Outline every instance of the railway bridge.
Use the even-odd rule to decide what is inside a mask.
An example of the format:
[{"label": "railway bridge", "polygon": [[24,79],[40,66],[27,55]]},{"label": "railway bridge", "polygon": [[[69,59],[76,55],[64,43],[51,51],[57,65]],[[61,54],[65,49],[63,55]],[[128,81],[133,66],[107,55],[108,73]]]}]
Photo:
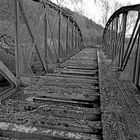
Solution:
[{"label": "railway bridge", "polygon": [[[49,1],[41,0],[34,0],[29,4],[40,11],[34,14],[37,20],[33,23],[27,11],[26,0],[13,0],[14,16],[14,24],[13,22],[15,36],[14,47],[9,53],[13,54],[9,63],[1,52],[0,67],[0,139],[3,140],[86,140],[140,140],[140,93],[139,89],[140,81],[140,47],[139,43],[140,37],[140,5],[136,5],[123,7],[114,12],[106,24],[103,34],[103,41],[102,46],[83,46],[83,40],[82,33],[75,19],[64,9]],[[131,25],[131,32],[128,36],[128,26],[130,22],[131,13],[136,13],[132,24]]]}]

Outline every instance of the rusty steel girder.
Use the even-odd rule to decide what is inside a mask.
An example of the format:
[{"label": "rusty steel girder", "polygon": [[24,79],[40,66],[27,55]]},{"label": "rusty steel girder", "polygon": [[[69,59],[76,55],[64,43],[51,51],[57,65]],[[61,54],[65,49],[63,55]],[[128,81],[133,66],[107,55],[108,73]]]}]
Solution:
[{"label": "rusty steel girder", "polygon": [[139,86],[140,84],[140,48],[139,44],[140,34],[140,4],[136,5],[134,5],[126,6],[122,7],[114,12],[110,17],[105,26],[103,34],[103,46],[102,48],[108,57],[108,58],[112,60],[112,64],[119,70],[125,73],[125,72],[129,74],[127,74],[127,79],[131,80],[136,86]]}]

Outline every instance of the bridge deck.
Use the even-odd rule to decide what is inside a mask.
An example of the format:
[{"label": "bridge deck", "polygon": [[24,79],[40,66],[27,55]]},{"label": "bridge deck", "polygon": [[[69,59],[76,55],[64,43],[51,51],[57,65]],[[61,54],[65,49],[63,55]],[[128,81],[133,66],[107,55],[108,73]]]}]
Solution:
[{"label": "bridge deck", "polygon": [[[127,139],[138,140],[140,139],[140,120],[139,116],[140,112],[140,108],[139,91],[135,88],[131,82],[118,80],[115,71],[108,66],[107,61],[101,52],[97,53],[96,48],[86,48],[67,61],[61,64],[59,68],[56,69],[54,74],[45,74],[47,75],[32,78],[28,78],[28,82],[26,87],[21,87],[20,90],[3,102],[3,104],[0,108],[0,135],[1,139],[13,138],[17,139],[44,140],[48,139],[51,140],[67,139],[101,140],[104,137],[104,140],[123,140]],[[103,137],[102,136],[102,128],[103,130]]]},{"label": "bridge deck", "polygon": [[56,69],[54,74],[47,74],[43,76],[31,78],[28,79],[28,86],[22,88],[15,94],[8,99],[3,102],[4,106],[1,106],[0,122],[1,136],[6,137],[12,137],[18,139],[28,139],[33,140],[44,139],[42,140],[51,139],[55,140],[58,139],[83,139],[101,140],[102,138],[101,112],[100,107],[99,79],[98,74],[98,69],[97,52],[96,48],[86,48],[80,52],[64,63],[60,64],[60,68]]}]

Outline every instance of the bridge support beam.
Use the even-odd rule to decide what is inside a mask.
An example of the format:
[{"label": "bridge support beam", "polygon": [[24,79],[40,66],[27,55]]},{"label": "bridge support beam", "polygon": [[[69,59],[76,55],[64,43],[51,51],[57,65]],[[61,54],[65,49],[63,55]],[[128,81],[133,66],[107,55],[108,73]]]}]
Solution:
[{"label": "bridge support beam", "polygon": [[48,52],[47,50],[48,50],[47,34],[47,21],[46,12],[45,10],[44,21],[44,43],[45,57],[45,61],[46,71],[48,71],[48,54],[47,56]]},{"label": "bridge support beam", "polygon": [[139,32],[138,38],[138,42],[136,52],[134,65],[133,74],[133,80],[132,78],[133,84],[134,82],[137,87],[139,85],[140,75],[139,76],[140,70],[140,34]]},{"label": "bridge support beam", "polygon": [[66,25],[67,23],[66,28],[66,57],[69,58],[69,51],[70,53],[69,49],[68,38],[69,38],[68,34],[69,30],[69,23],[68,22],[69,20],[67,16],[66,21]]},{"label": "bridge support beam", "polygon": [[61,12],[59,10],[58,17],[59,15],[58,28],[58,57],[57,62],[59,63],[61,56],[61,41],[60,43],[61,35]]},{"label": "bridge support beam", "polygon": [[124,51],[125,39],[126,28],[127,16],[128,12],[125,12],[124,14],[123,12],[122,23],[123,21],[122,25],[123,23],[122,27],[122,31],[121,42],[120,51],[120,55],[119,58],[120,56],[119,61],[119,68],[121,69],[124,55]]},{"label": "bridge support beam", "polygon": [[19,5],[18,0],[14,0],[15,6],[15,61],[16,67],[15,65],[16,69],[16,76],[18,80],[20,76],[20,52],[19,41],[19,37],[18,39],[19,34],[18,31],[19,33],[18,26],[18,9]]}]

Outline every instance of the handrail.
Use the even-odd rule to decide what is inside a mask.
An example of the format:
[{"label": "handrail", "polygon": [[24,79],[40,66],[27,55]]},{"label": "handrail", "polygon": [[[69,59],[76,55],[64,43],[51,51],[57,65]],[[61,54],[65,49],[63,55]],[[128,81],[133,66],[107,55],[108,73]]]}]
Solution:
[{"label": "handrail", "polygon": [[[136,5],[124,6],[114,12],[110,17],[105,26],[103,34],[103,48],[102,46],[103,51],[107,54],[108,58],[112,60],[112,64],[115,64],[115,67],[119,70],[123,72],[127,72],[131,69],[131,74],[129,73],[127,77],[137,86],[139,86],[140,84],[140,48],[139,44],[140,34],[140,4],[138,4]],[[129,24],[128,20],[130,11],[131,12],[134,12],[138,15],[133,17],[134,18],[136,18],[134,22],[134,26],[132,28],[131,26],[132,33],[130,37],[126,36],[127,29],[127,25]],[[131,57],[132,53],[137,55],[134,55],[134,61],[133,59],[134,64],[131,64],[131,68],[129,68],[130,62],[132,58]],[[116,65],[117,62],[117,67]]]}]

